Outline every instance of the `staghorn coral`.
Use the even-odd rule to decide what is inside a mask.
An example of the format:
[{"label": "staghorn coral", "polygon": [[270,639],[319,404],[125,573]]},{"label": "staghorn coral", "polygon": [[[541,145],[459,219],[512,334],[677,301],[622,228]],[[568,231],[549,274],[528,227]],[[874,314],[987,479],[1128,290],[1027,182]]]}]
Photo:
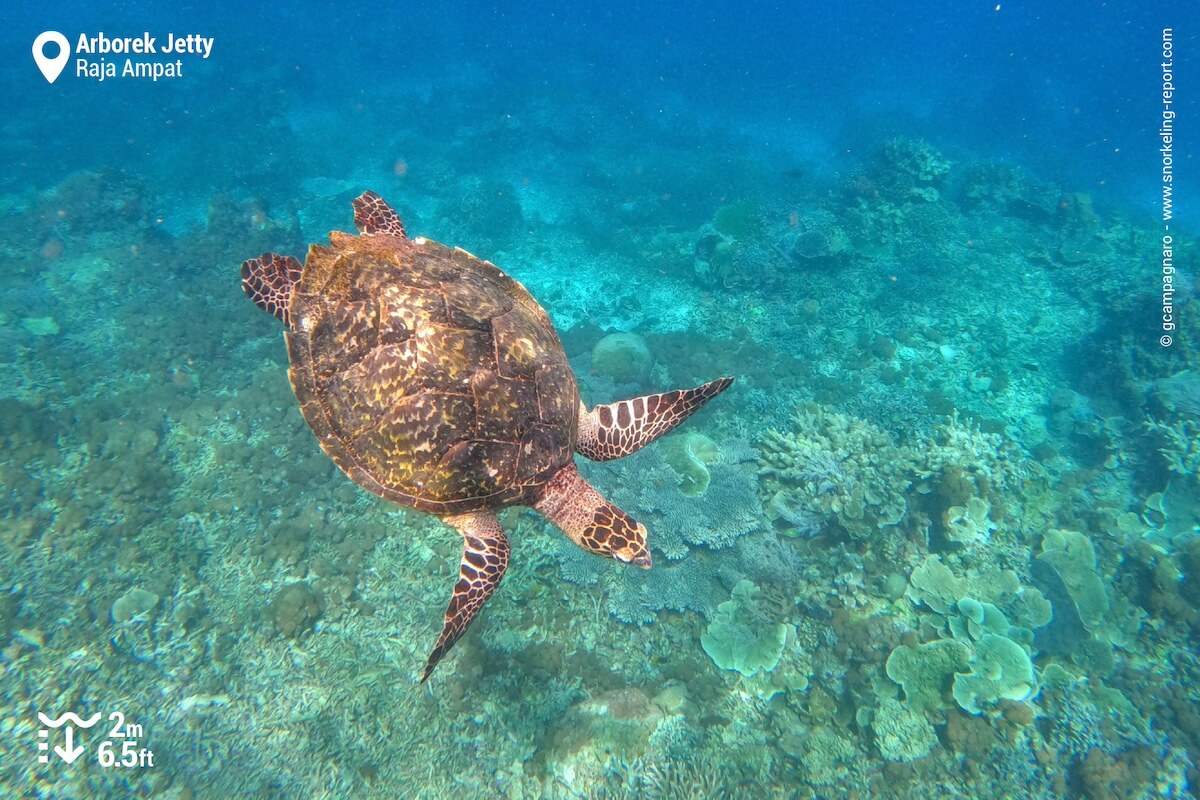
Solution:
[{"label": "staghorn coral", "polygon": [[1165,461],[1168,470],[1195,483],[1200,481],[1200,423],[1185,419],[1171,423],[1165,423],[1147,418],[1146,428],[1158,441],[1158,450]]},{"label": "staghorn coral", "polygon": [[616,758],[610,760],[602,783],[589,789],[582,795],[574,793],[569,796],[583,800],[680,800],[684,798],[704,798],[708,800],[726,800],[735,796],[730,772],[719,757],[698,756],[695,752],[688,752],[686,758],[660,759],[649,753],[643,757],[629,762]]},{"label": "staghorn coral", "polygon": [[673,800],[686,797],[705,798],[709,800],[726,800],[732,796],[727,787],[727,778],[722,769],[707,765],[672,762],[652,764],[647,767],[641,778],[642,793],[637,796],[650,800]]},{"label": "staghorn coral", "polygon": [[1105,685],[1102,680],[1079,677],[1053,662],[1044,669],[1041,676],[1043,687],[1038,700],[1047,724],[1046,739],[1053,742],[1066,755],[1076,760],[1095,748],[1111,753],[1130,748],[1145,746],[1164,742],[1162,733],[1152,729],[1130,701],[1121,691]]},{"label": "staghorn coral", "polygon": [[[904,494],[918,472],[914,454],[906,448],[897,447],[883,430],[872,424],[813,404],[805,404],[794,413],[791,430],[784,432],[768,430],[759,446],[759,472],[761,483],[774,508],[786,508],[794,518],[808,511],[837,522],[854,538],[866,538],[882,527],[898,524],[908,511]],[[776,499],[780,491],[786,496]]]},{"label": "staghorn coral", "polygon": [[956,413],[907,444],[897,444],[883,429],[872,423],[810,403],[797,408],[789,431],[768,430],[759,445],[759,476],[770,517],[811,530],[821,526],[813,524],[812,516],[840,525],[852,538],[867,539],[881,529],[905,524],[910,506],[910,488],[925,492],[942,482],[944,495],[951,485],[964,488],[963,506],[947,510],[946,521],[950,535],[972,544],[984,542],[993,525],[977,500],[972,504],[969,495],[984,491],[981,487],[1006,487],[1016,475],[1008,457],[1009,446],[1002,438],[961,422]]}]

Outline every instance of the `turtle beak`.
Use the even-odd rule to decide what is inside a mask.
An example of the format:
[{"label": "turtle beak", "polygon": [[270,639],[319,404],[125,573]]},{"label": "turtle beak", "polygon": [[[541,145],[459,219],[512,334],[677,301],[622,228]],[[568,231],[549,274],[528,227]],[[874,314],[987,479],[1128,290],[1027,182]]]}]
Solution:
[{"label": "turtle beak", "polygon": [[644,569],[649,569],[652,564],[651,555],[648,548],[643,544],[638,542],[634,542],[613,553],[615,559],[621,562],[637,566]]}]

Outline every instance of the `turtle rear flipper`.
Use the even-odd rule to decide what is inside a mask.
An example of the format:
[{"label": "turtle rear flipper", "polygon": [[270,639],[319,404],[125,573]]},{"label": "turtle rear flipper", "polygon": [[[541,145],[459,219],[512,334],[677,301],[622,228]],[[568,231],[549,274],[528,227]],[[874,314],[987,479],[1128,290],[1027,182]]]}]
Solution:
[{"label": "turtle rear flipper", "polygon": [[440,660],[461,637],[500,582],[508,564],[510,548],[505,534],[493,512],[475,512],[468,514],[443,517],[444,521],[457,529],[463,537],[463,552],[460,564],[460,574],[445,614],[443,628],[428,659],[420,683],[425,682]]},{"label": "turtle rear flipper", "polygon": [[405,229],[396,211],[374,191],[367,191],[352,201],[356,226],[362,235],[385,234],[406,238]]},{"label": "turtle rear flipper", "polygon": [[632,453],[672,430],[733,383],[733,378],[724,377],[691,389],[655,394],[595,407],[590,413],[581,406],[577,450],[580,454],[593,461],[605,461],[623,457]]},{"label": "turtle rear flipper", "polygon": [[289,306],[293,289],[300,280],[303,267],[295,257],[266,253],[259,257],[245,261],[242,266],[242,286],[244,291],[255,303],[258,307],[271,314],[290,327]]}]

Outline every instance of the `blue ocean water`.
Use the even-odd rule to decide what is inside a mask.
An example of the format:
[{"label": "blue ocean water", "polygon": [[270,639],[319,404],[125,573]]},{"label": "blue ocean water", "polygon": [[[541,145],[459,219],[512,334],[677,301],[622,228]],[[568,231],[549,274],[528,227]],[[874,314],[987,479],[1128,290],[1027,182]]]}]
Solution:
[{"label": "blue ocean water", "polygon": [[[1031,797],[1187,797],[1200,779],[1195,644],[1200,623],[1200,307],[1194,218],[1197,11],[1113,3],[1003,3],[901,5],[444,3],[431,7],[121,3],[8,8],[0,40],[0,154],[0,503],[0,796],[552,798]],[[243,296],[241,264],[268,251],[301,259],[333,231],[355,232],[353,200],[376,191],[416,236],[466,249],[520,281],[550,316],[586,407],[734,378],[734,386],[647,448],[610,462],[575,458],[586,481],[648,530],[649,571],[585,552],[540,514],[517,506],[498,510],[512,560],[496,593],[423,685],[419,680],[458,574],[462,539],[442,521],[360,490],[326,455],[295,400],[281,326]],[[477,406],[438,434],[493,448],[513,431]],[[485,316],[487,336],[554,360],[558,350],[539,327],[508,341],[477,297],[458,311]],[[35,63],[31,45],[44,30],[62,33],[71,51],[53,82]],[[569,377],[513,401],[545,422],[549,396],[575,398]],[[332,370],[353,388],[369,373],[349,346]],[[468,344],[446,357],[456,370],[497,367]],[[112,52],[123,38],[154,38],[156,53]],[[595,456],[574,422],[545,424]],[[452,311],[458,279],[435,290]],[[526,501],[548,483],[531,476]]]}]

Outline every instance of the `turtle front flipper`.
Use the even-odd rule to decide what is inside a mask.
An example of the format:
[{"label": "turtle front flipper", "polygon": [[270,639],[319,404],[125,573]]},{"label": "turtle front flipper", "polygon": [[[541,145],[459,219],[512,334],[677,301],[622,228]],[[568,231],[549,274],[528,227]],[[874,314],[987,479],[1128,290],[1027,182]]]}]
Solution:
[{"label": "turtle front flipper", "polygon": [[593,461],[607,461],[629,455],[675,428],[696,411],[731,385],[734,378],[724,377],[694,388],[650,395],[599,406],[588,412],[581,405],[577,449],[580,454]]},{"label": "turtle front flipper", "polygon": [[458,530],[464,541],[459,577],[445,614],[444,626],[427,661],[421,680],[423,684],[441,659],[465,632],[486,601],[500,583],[508,563],[510,550],[508,541],[495,514],[491,512],[476,512],[468,514],[443,517],[444,521]]},{"label": "turtle front flipper", "polygon": [[651,556],[646,543],[646,529],[622,510],[607,500],[580,475],[574,463],[569,463],[551,478],[533,508],[558,527],[574,542],[587,551],[645,568],[651,567]]},{"label": "turtle front flipper", "polygon": [[271,314],[290,327],[289,308],[293,289],[300,280],[303,266],[295,257],[266,253],[259,257],[245,261],[242,266],[242,286],[245,293],[261,309]]}]

